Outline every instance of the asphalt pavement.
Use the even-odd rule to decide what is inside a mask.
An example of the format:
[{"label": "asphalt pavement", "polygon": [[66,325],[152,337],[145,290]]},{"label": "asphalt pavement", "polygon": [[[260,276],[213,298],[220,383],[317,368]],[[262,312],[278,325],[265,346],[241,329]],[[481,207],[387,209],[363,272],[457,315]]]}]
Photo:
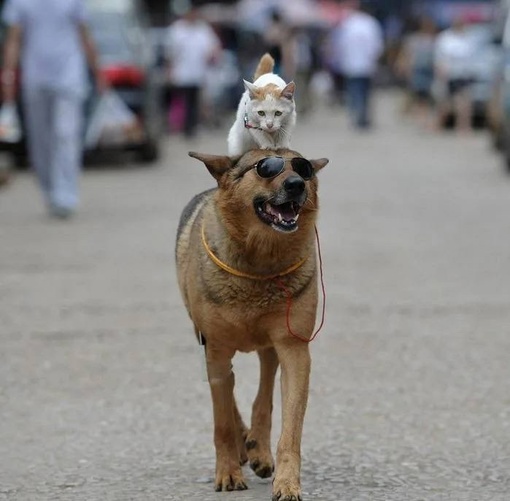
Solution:
[{"label": "asphalt pavement", "polygon": [[[319,226],[327,295],[326,325],[312,346],[312,381],[303,439],[302,483],[305,501],[508,501],[510,497],[510,183],[483,130],[469,136],[425,131],[399,113],[399,96],[384,93],[377,99],[375,130],[361,134],[349,129],[342,109],[322,105],[310,117],[299,117],[292,145],[307,157],[329,157],[331,162],[320,174],[321,209]],[[270,500],[271,483],[247,472],[248,492],[215,493],[211,406],[208,385],[202,380],[200,354],[178,292],[174,267],[174,237],[181,209],[195,193],[214,185],[203,164],[187,157],[188,150],[219,154],[226,152],[226,130],[205,132],[191,143],[173,135],[165,142],[163,159],[157,166],[146,167],[124,160],[86,170],[82,179],[83,207],[72,221],[49,220],[30,174],[22,172],[0,194],[0,499],[16,501],[65,501]],[[258,365],[255,355],[239,355],[235,360],[236,394],[246,421],[256,389]],[[280,399],[277,391],[274,415],[274,445],[280,431]]]}]

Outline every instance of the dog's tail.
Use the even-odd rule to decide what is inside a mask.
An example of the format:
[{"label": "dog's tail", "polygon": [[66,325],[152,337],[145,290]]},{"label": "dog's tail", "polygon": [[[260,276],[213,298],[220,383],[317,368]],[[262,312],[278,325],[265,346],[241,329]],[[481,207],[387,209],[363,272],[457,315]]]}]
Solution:
[{"label": "dog's tail", "polygon": [[257,67],[254,74],[254,80],[258,79],[262,75],[269,73],[272,73],[274,68],[275,62],[271,55],[269,53],[265,53],[261,58]]}]

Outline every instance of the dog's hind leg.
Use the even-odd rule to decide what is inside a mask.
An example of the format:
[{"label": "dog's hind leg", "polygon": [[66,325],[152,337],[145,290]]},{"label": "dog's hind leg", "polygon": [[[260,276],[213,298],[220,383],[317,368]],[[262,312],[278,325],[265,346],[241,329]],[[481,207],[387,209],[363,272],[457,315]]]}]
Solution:
[{"label": "dog's hind leg", "polygon": [[251,428],[247,436],[246,446],[251,469],[260,477],[266,478],[271,476],[274,469],[274,463],[271,451],[271,424],[275,376],[279,365],[277,354],[274,348],[268,348],[257,352],[260,360],[260,380],[258,392],[253,405],[251,423]]},{"label": "dog's hind leg", "polygon": [[224,491],[243,490],[247,489],[241,468],[238,444],[238,422],[235,410],[237,410],[233,392],[235,380],[231,362],[232,356],[219,351],[214,350],[208,344],[207,349],[207,361],[208,375],[213,405],[214,423],[214,440],[216,452],[216,470],[215,487],[216,491]]}]

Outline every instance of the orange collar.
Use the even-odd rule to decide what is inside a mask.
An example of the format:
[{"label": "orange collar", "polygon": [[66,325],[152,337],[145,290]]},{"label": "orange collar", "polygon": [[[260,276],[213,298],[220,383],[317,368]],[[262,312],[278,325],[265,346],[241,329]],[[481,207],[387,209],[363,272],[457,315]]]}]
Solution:
[{"label": "orange collar", "polygon": [[201,234],[202,242],[207,253],[211,259],[218,267],[231,274],[238,277],[261,281],[274,279],[280,277],[287,275],[298,269],[305,263],[309,256],[307,256],[281,272],[269,275],[255,275],[236,270],[219,259],[213,252],[206,241],[204,224],[202,227]]}]

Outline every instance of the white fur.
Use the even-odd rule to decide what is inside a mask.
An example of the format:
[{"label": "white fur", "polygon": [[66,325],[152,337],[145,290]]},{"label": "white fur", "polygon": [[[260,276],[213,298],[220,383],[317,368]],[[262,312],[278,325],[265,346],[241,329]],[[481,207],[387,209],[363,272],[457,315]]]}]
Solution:
[{"label": "white fur", "polygon": [[[296,121],[296,115],[294,99],[283,97],[276,98],[269,94],[264,100],[250,99],[250,88],[257,87],[263,87],[272,83],[282,90],[287,86],[286,82],[275,73],[266,73],[261,76],[252,84],[244,81],[246,90],[242,96],[238,108],[235,121],[230,130],[228,137],[228,156],[242,155],[251,149],[268,149],[289,148],[290,140]],[[259,127],[264,130],[245,127],[244,122],[245,114],[247,114],[249,123],[254,126]],[[282,111],[282,116],[275,116],[275,111]],[[259,116],[258,111],[264,111],[265,117]]]}]

